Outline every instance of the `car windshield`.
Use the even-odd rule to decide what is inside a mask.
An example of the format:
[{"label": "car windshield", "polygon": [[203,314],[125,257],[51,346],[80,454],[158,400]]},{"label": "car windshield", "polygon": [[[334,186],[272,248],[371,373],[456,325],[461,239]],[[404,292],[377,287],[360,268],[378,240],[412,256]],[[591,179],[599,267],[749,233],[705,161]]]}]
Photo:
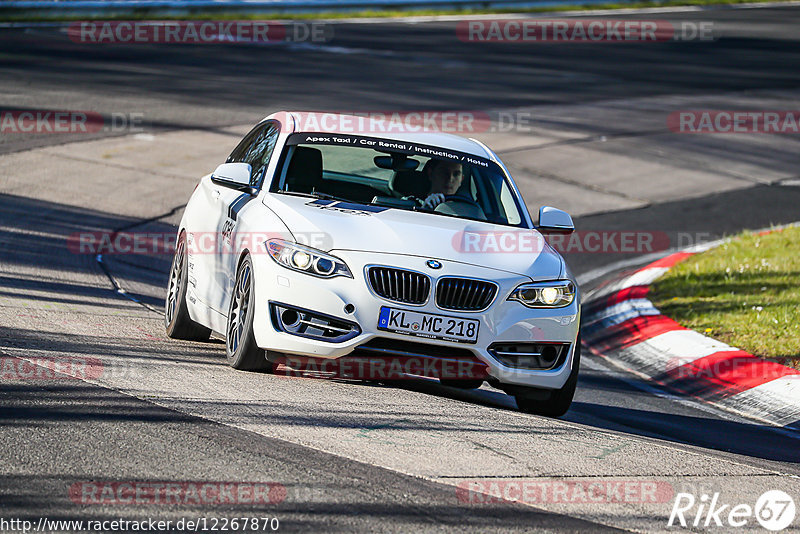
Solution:
[{"label": "car windshield", "polygon": [[513,226],[524,226],[520,207],[501,168],[494,162],[474,155],[423,145],[357,136],[321,134],[293,134],[288,140],[284,155],[281,174],[271,187],[274,192],[297,194],[427,213]]}]

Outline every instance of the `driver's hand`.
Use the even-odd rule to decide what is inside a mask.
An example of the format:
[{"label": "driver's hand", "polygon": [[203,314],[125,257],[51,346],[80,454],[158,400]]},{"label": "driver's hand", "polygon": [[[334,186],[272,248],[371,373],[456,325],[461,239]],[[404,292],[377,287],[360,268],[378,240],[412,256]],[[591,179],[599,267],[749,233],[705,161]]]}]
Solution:
[{"label": "driver's hand", "polygon": [[445,195],[442,193],[431,193],[423,202],[422,207],[423,209],[432,210],[440,204],[445,201]]}]

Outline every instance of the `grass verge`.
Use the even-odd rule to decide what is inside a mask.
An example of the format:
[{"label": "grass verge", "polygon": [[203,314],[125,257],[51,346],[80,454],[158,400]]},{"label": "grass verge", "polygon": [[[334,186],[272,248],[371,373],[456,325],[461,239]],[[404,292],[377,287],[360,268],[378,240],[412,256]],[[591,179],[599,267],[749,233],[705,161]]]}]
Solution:
[{"label": "grass verge", "polygon": [[0,1],[0,11],[4,22],[44,22],[98,20],[328,20],[358,18],[387,18],[425,16],[462,16],[492,14],[512,14],[566,12],[590,10],[605,10],[692,6],[716,6],[759,3],[775,3],[777,0],[635,0],[630,2],[616,2],[524,8],[490,9],[449,9],[399,10],[327,11],[308,13],[268,12],[260,13],[247,13],[227,12],[219,10],[191,11],[180,14],[165,14],[159,11],[140,7],[128,12],[111,12],[107,14],[75,15],[55,13],[51,15],[45,13],[13,9],[3,10]]},{"label": "grass verge", "polygon": [[775,360],[795,368],[800,368],[800,227],[791,227],[764,235],[742,234],[721,246],[693,256],[677,265],[653,284],[648,297],[661,312],[682,325],[756,355]]}]

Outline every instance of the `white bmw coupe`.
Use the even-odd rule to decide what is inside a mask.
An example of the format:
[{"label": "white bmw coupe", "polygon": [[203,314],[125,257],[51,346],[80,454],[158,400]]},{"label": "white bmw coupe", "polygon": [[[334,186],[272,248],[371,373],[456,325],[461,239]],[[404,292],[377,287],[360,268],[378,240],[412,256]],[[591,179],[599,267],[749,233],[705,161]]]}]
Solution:
[{"label": "white bmw coupe", "polygon": [[571,216],[552,207],[542,207],[535,225],[508,170],[494,153],[481,142],[439,132],[377,133],[381,128],[363,127],[364,117],[326,114],[327,120],[310,121],[300,112],[280,112],[266,118],[245,136],[223,164],[202,179],[189,200],[179,227],[166,298],[166,331],[171,338],[203,340],[213,332],[225,339],[228,362],[237,370],[274,370],[279,362],[336,362],[380,361],[406,375],[434,376],[450,387],[478,388],[484,381],[514,396],[521,411],[557,417],[568,411],[576,386],[580,355],[580,300],[577,283],[560,255],[547,244],[542,234],[573,232]]}]

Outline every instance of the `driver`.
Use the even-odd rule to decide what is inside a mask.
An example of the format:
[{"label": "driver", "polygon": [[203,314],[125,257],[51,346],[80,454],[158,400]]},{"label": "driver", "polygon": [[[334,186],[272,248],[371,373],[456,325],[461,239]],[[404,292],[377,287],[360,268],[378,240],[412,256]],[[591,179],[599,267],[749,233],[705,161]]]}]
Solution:
[{"label": "driver", "polygon": [[431,159],[425,166],[423,170],[431,184],[430,191],[428,195],[423,202],[422,207],[425,209],[432,210],[445,201],[445,196],[454,195],[461,185],[463,178],[463,166],[459,163],[445,160]]}]

